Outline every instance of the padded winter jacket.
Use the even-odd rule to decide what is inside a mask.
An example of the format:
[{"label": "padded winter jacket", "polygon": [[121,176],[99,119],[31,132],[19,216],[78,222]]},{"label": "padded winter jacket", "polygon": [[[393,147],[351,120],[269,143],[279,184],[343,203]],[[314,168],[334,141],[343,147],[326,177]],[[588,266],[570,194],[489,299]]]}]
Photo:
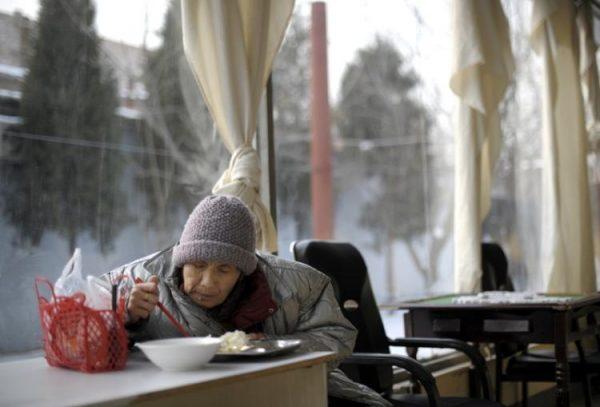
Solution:
[{"label": "padded winter jacket", "polygon": [[[301,351],[334,351],[338,357],[328,364],[328,391],[331,396],[352,400],[374,406],[391,406],[391,404],[367,387],[352,381],[340,370],[335,367],[352,352],[357,333],[355,328],[343,315],[334,294],[329,277],[309,266],[301,263],[282,259],[272,255],[258,254],[258,267],[264,274],[271,290],[272,297],[278,306],[263,323],[263,331],[267,338],[292,339],[302,339]],[[128,281],[134,281],[138,277],[145,281],[153,275],[159,276],[159,299],[177,320],[194,336],[220,336],[226,332],[224,327],[218,322],[210,317],[206,311],[180,290],[180,274],[171,261],[172,247],[118,268],[111,273],[128,275]],[[182,336],[160,310],[156,307],[148,319],[142,321],[129,328],[130,337],[135,341]]]}]

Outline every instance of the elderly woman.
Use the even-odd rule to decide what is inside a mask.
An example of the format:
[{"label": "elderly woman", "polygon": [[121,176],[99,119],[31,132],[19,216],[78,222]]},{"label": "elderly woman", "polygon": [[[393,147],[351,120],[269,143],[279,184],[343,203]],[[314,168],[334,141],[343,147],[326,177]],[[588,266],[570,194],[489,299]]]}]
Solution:
[{"label": "elderly woman", "polygon": [[[253,217],[247,207],[237,198],[228,196],[209,196],[200,202],[188,218],[179,242],[173,247],[121,267],[116,272],[127,274],[132,281],[144,280],[133,287],[127,301],[128,320],[127,327],[133,340],[155,339],[179,336],[178,330],[157,310],[156,304],[160,300],[193,336],[219,335],[231,330],[243,330],[253,338],[293,338],[302,340],[302,348],[306,351],[335,351],[339,361],[352,352],[357,331],[342,314],[335,297],[328,277],[306,265],[255,252],[255,233]],[[336,367],[339,362],[329,365],[328,389],[331,400],[340,405],[358,405],[387,406],[392,405],[367,387],[353,382]]]}]

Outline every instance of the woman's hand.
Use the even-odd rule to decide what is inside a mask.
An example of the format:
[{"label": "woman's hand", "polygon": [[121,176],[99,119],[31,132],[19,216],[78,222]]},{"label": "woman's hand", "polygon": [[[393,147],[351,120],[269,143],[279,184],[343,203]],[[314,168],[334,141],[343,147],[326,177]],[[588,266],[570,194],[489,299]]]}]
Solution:
[{"label": "woman's hand", "polygon": [[158,293],[158,276],[151,276],[147,282],[136,283],[130,294],[127,305],[127,309],[129,318],[128,323],[134,323],[142,319],[148,318],[157,303],[159,298]]}]

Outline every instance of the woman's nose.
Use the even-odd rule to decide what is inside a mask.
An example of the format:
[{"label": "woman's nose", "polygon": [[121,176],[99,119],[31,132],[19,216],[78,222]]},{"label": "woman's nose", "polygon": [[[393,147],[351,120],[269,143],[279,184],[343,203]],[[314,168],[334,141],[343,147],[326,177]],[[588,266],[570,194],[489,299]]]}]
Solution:
[{"label": "woman's nose", "polygon": [[201,278],[200,285],[204,287],[210,288],[214,286],[216,282],[215,281],[215,277],[214,268],[210,267],[203,271]]}]

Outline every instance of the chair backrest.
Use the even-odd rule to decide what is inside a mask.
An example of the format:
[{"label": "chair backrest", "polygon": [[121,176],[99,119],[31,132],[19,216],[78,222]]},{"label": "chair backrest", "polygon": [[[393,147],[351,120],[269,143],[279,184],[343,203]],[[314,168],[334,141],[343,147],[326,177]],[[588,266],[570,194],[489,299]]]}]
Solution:
[{"label": "chair backrest", "polygon": [[514,287],[511,279],[508,273],[508,262],[502,247],[495,243],[482,243],[482,274],[481,287],[482,291],[514,291]]},{"label": "chair backrest", "polygon": [[[482,243],[482,268],[481,287],[482,291],[514,291],[514,287],[508,271],[508,263],[507,258],[501,246],[496,243],[491,242],[487,243]],[[498,358],[503,358],[511,356],[526,349],[528,345],[524,345],[510,342],[496,343],[496,354]]]},{"label": "chair backrest", "polygon": [[[335,293],[344,315],[358,329],[358,335],[355,347],[355,352],[382,353],[389,353],[388,341],[376,301],[371,286],[365,262],[359,251],[351,243],[314,240],[303,240],[293,243],[292,249],[295,260],[309,265],[325,274],[331,278]],[[377,367],[364,365],[352,369],[345,367],[344,371],[352,378],[368,386],[381,393],[390,393],[392,386],[392,369],[388,366],[381,366]]]}]

